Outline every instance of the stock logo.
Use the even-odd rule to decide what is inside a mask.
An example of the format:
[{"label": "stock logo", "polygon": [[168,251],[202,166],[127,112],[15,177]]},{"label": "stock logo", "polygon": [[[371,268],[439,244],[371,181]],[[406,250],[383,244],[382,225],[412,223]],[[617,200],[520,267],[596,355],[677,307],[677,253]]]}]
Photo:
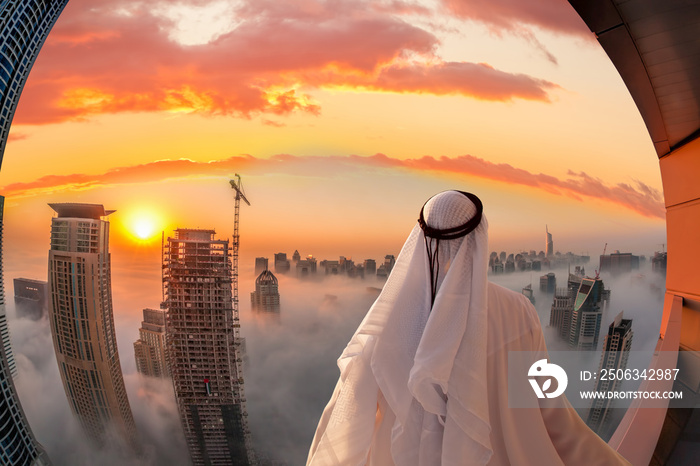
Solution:
[{"label": "stock logo", "polygon": [[[547,362],[547,358],[536,361],[529,369],[528,374],[528,379],[534,391],[538,398],[555,398],[564,393],[568,383],[568,378],[566,372],[558,365]],[[555,379],[557,383],[556,390],[549,392],[552,384],[552,379]],[[536,377],[547,377],[541,387]]]}]

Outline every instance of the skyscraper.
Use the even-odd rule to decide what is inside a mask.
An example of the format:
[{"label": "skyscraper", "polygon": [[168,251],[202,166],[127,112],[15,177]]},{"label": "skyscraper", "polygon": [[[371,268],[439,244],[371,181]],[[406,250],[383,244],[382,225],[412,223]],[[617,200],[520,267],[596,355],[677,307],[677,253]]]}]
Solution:
[{"label": "skyscraper", "polygon": [[139,332],[140,338],[134,344],[135,359],[138,372],[148,376],[157,377],[166,377],[170,376],[170,371],[166,356],[165,335],[165,311],[152,309],[143,309],[143,320]]},{"label": "skyscraper", "polygon": [[272,272],[265,270],[257,277],[255,284],[255,291],[251,293],[251,304],[252,310],[256,311],[276,313],[280,313],[280,298],[277,279]]},{"label": "skyscraper", "polygon": [[109,251],[109,223],[105,218],[115,211],[105,211],[103,205],[63,203],[50,205],[58,215],[52,219],[51,236],[51,248],[49,252],[49,287],[51,291],[49,318],[59,371],[70,406],[89,437],[99,443],[104,442],[106,431],[113,426],[132,446],[136,446],[136,430],[123,379],[114,327],[111,288],[111,259]]},{"label": "skyscraper", "polygon": [[571,319],[569,337],[569,346],[573,347],[579,350],[595,350],[597,347],[601,325],[602,311],[600,304],[604,299],[605,294],[602,280],[598,278],[583,278],[575,298],[571,315]]},{"label": "skyscraper", "polygon": [[268,270],[268,258],[264,257],[257,257],[255,260],[255,275],[257,276],[265,270]]},{"label": "skyscraper", "polygon": [[44,316],[48,314],[49,293],[48,288],[48,283],[44,281],[22,278],[14,278],[14,296],[15,308],[17,316],[21,318],[27,318],[33,320],[39,320]]},{"label": "skyscraper", "polygon": [[[3,344],[0,348],[0,420],[2,424],[0,431],[0,464],[28,466],[45,466],[51,464],[42,447],[36,440],[28,424],[17,394],[11,373],[11,366],[8,360],[7,346],[5,340],[6,334],[9,342],[9,336],[3,327]],[[4,197],[0,195],[0,309],[2,317],[2,326],[6,326],[5,313],[4,276],[2,266],[2,237]]]},{"label": "skyscraper", "polygon": [[69,0],[2,0],[0,4],[0,64],[2,68],[0,75],[0,163],[4,152],[10,127],[20,95],[39,51],[49,33],[66,4]]},{"label": "skyscraper", "polygon": [[546,257],[550,257],[553,256],[554,252],[553,247],[553,239],[552,234],[548,232],[548,228],[546,225],[546,242],[545,253]]},{"label": "skyscraper", "polygon": [[193,465],[250,465],[254,457],[247,426],[243,392],[243,380],[239,364],[241,356],[235,329],[241,325],[233,314],[231,252],[228,240],[216,240],[214,230],[177,229],[174,237],[168,238],[163,250],[163,278],[166,313],[166,341],[176,399]]},{"label": "skyscraper", "polygon": [[[602,370],[606,369],[610,371],[620,369],[624,371],[626,367],[633,338],[632,319],[624,319],[621,311],[610,325],[607,334],[604,339],[603,350],[595,384],[595,391],[606,392],[619,390],[622,380],[616,377],[601,377]],[[587,421],[588,425],[602,437],[606,438],[610,433],[610,410],[613,406],[614,399],[594,399],[588,414]]]}]

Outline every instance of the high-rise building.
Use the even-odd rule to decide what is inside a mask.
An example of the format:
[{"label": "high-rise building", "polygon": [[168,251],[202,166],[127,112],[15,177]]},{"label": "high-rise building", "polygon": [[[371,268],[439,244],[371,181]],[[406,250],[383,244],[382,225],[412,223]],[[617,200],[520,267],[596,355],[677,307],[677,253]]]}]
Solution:
[{"label": "high-rise building", "polygon": [[365,276],[369,276],[371,277],[376,275],[376,261],[373,259],[366,259],[363,263]]},{"label": "high-rise building", "polygon": [[297,262],[301,260],[301,256],[298,250],[295,250],[292,256],[292,262],[296,264]]},{"label": "high-rise building", "polygon": [[265,270],[257,278],[255,284],[255,291],[251,293],[251,306],[254,311],[280,313],[280,298],[278,285],[278,281],[272,272]]},{"label": "high-rise building", "polygon": [[317,260],[311,254],[305,259],[296,261],[296,276],[299,278],[305,278],[317,274]]},{"label": "high-rise building", "polygon": [[554,294],[553,303],[551,309],[549,327],[555,327],[560,338],[568,340],[570,330],[571,314],[573,307],[573,303],[574,297],[568,288],[557,288]]},{"label": "high-rise building", "polygon": [[48,282],[38,280],[22,278],[14,278],[14,296],[15,308],[17,316],[21,318],[27,318],[33,320],[39,320],[44,316],[48,314],[49,297]]},{"label": "high-rise building", "polygon": [[166,342],[176,400],[193,465],[250,465],[254,457],[247,426],[243,390],[243,377],[239,370],[240,344],[236,330],[241,325],[233,313],[232,288],[232,254],[228,240],[216,240],[214,230],[177,229],[173,237],[168,238],[163,250],[163,278],[166,314]]},{"label": "high-rise building", "polygon": [[[609,371],[626,370],[633,337],[632,324],[632,319],[624,319],[621,311],[610,326],[608,332],[604,338],[603,350],[595,384],[595,391],[603,392],[618,391],[623,381],[622,378],[612,377],[600,377],[604,368]],[[613,405],[614,399],[593,399],[587,418],[587,425],[605,439],[610,433],[611,409]]]},{"label": "high-rise building", "polygon": [[556,277],[554,273],[550,272],[540,277],[540,291],[548,293],[554,293],[556,289]]},{"label": "high-rise building", "polygon": [[104,442],[106,430],[113,426],[132,446],[136,446],[136,430],[123,379],[114,327],[111,288],[111,260],[109,250],[109,223],[105,218],[115,211],[105,210],[103,205],[64,203],[50,205],[58,215],[52,219],[51,236],[51,248],[49,252],[49,287],[51,291],[51,304],[49,308],[49,318],[59,371],[70,406],[89,437],[100,443]]},{"label": "high-rise building", "polygon": [[139,333],[140,338],[134,344],[135,359],[138,372],[148,376],[157,377],[166,377],[170,376],[170,371],[166,355],[165,344],[165,311],[152,309],[143,309],[143,319]]},{"label": "high-rise building", "polygon": [[579,350],[596,350],[601,326],[602,310],[600,303],[604,302],[605,292],[602,280],[598,278],[583,278],[575,298],[571,315],[571,319],[569,337],[569,346],[573,347]]},{"label": "high-rise building", "polygon": [[[0,347],[0,419],[2,423],[2,429],[0,429],[0,464],[7,465],[36,466],[46,466],[51,464],[43,448],[35,439],[18,398],[10,367],[14,367],[14,360],[11,365],[8,360],[7,343],[4,338],[9,338],[6,327],[2,328],[3,343]],[[3,244],[2,240],[4,197],[0,195],[0,313],[3,326],[6,326],[5,313],[4,275],[2,265],[2,252]]]},{"label": "high-rise building", "polygon": [[0,161],[2,160],[11,124],[21,92],[40,49],[68,0],[28,0],[24,1],[12,0],[3,0],[0,4],[0,61],[2,65],[2,71],[0,75],[1,110],[0,115]]},{"label": "high-rise building", "polygon": [[264,257],[257,257],[255,260],[255,275],[257,276],[265,270],[268,270],[268,258]]},{"label": "high-rise building", "polygon": [[639,268],[639,256],[632,255],[631,253],[621,253],[617,251],[608,255],[600,255],[600,272],[609,272],[613,274],[628,273]]},{"label": "high-rise building", "polygon": [[663,274],[665,277],[667,266],[667,252],[655,252],[651,260],[652,266],[652,272]]},{"label": "high-rise building", "polygon": [[279,274],[283,274],[287,273],[290,269],[290,262],[287,258],[286,253],[275,253],[274,258],[275,272]]},{"label": "high-rise building", "polygon": [[552,234],[548,232],[548,228],[546,225],[546,242],[545,253],[546,257],[550,257],[553,256],[554,252],[553,243],[553,239]]}]

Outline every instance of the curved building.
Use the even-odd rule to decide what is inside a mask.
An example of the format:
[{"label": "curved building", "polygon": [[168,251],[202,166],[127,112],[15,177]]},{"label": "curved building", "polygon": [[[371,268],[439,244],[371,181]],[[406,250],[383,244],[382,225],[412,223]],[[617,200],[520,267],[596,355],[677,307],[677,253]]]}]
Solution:
[{"label": "curved building", "polygon": [[[1,0],[0,5],[0,164],[1,164],[11,124],[21,92],[37,55],[47,36],[68,0]],[[18,398],[12,378],[13,363],[5,345],[0,345],[0,427],[0,465],[46,465],[50,463],[40,444],[36,441],[26,419]],[[4,304],[4,291],[2,265],[0,261],[0,296]],[[2,222],[1,210],[5,199],[0,197],[0,229]],[[5,325],[3,311],[2,320],[3,329]]]},{"label": "curved building", "polygon": [[64,203],[50,205],[58,215],[52,219],[48,277],[51,300],[49,308],[49,318],[58,368],[71,409],[80,422],[88,436],[99,444],[105,442],[108,430],[115,429],[132,447],[136,446],[136,430],[130,405],[126,394],[117,346],[114,324],[111,289],[111,262],[109,250],[109,223],[105,218],[115,211],[105,211],[103,205]]},{"label": "curved building", "polygon": [[11,124],[21,92],[40,49],[68,0],[0,0],[0,164],[1,164]]}]

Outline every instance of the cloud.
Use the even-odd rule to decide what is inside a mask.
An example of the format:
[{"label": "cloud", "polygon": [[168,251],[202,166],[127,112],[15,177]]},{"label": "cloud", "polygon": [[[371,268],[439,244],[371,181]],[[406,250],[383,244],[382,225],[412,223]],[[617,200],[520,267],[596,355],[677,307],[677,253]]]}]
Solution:
[{"label": "cloud", "polygon": [[[287,2],[255,1],[221,10],[222,20],[215,34],[209,34],[208,42],[177,40],[183,11],[222,3],[188,0],[166,8],[162,3],[151,5],[133,0],[107,0],[96,5],[86,0],[71,0],[49,37],[30,76],[14,120],[16,124],[37,125],[89,119],[93,115],[126,112],[181,112],[247,118],[261,114],[284,116],[293,113],[320,114],[321,106],[310,93],[317,89],[330,86],[356,90],[444,95],[461,95],[496,101],[523,99],[548,101],[550,93],[558,88],[553,84],[527,75],[499,71],[486,64],[444,61],[436,53],[440,41],[433,33],[403,21],[403,13],[423,13],[424,7],[404,2],[365,3],[346,0],[327,2],[316,0]],[[176,14],[167,13],[176,6],[183,10]]]},{"label": "cloud", "polygon": [[198,176],[226,176],[232,173],[245,171],[250,174],[282,173],[304,176],[332,176],[348,171],[366,168],[404,169],[422,172],[427,171],[478,177],[504,183],[526,186],[556,195],[564,195],[581,202],[587,199],[595,199],[611,203],[650,218],[665,219],[665,209],[661,192],[641,182],[609,184],[584,172],[569,171],[565,179],[541,173],[536,173],[504,163],[495,163],[470,155],[454,157],[434,157],[428,156],[412,159],[399,159],[380,154],[369,157],[354,156],[317,157],[281,154],[264,159],[247,155],[235,156],[225,159],[206,162],[200,162],[187,159],[163,160],[141,164],[114,168],[100,174],[48,175],[33,181],[12,183],[0,188],[7,198],[19,198],[72,189],[89,189],[102,186],[157,182],[171,179]]},{"label": "cloud", "polygon": [[440,0],[443,6],[451,13],[459,17],[486,24],[495,32],[503,32],[516,33],[534,27],[564,34],[588,37],[593,35],[571,5],[565,0],[531,0],[527,1],[515,0]]},{"label": "cloud", "polygon": [[555,33],[580,37],[593,42],[594,36],[579,16],[566,0],[439,0],[446,11],[460,18],[480,23],[486,25],[492,33],[497,35],[510,34],[526,41],[552,63],[557,64],[557,58],[536,38],[535,29],[547,30]]}]

